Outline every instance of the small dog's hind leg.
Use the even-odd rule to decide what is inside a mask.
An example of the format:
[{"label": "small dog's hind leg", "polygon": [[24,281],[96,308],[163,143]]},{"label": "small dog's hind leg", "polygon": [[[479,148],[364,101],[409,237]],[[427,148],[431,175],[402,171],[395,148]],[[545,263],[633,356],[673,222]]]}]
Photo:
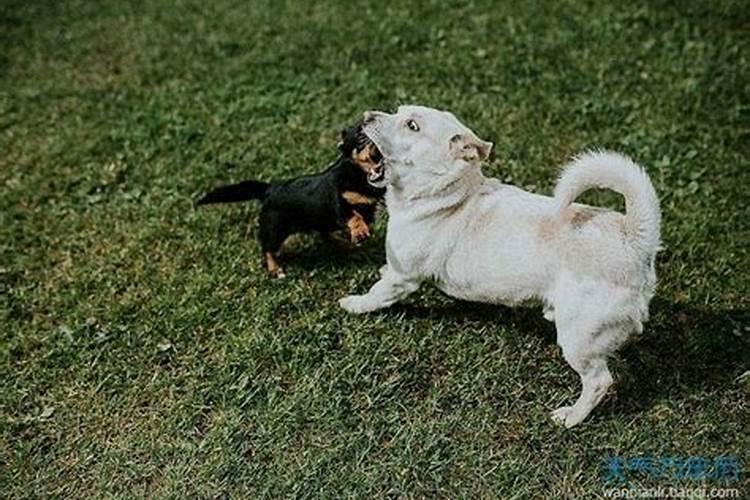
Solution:
[{"label": "small dog's hind leg", "polygon": [[272,277],[281,278],[285,277],[284,271],[278,260],[278,254],[284,241],[287,237],[288,233],[283,231],[281,222],[281,218],[279,214],[272,210],[262,210],[259,219],[259,237],[261,246],[263,253],[265,266],[269,273]]},{"label": "small dog's hind leg", "polygon": [[279,278],[283,278],[286,276],[283,269],[278,262],[276,257],[273,252],[264,252],[264,258],[266,267],[269,273],[273,277]]}]

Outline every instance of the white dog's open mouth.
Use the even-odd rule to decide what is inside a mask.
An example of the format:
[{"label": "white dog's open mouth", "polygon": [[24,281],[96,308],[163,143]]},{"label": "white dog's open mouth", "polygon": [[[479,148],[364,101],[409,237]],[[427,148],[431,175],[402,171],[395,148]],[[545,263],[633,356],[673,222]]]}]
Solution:
[{"label": "white dog's open mouth", "polygon": [[368,138],[371,142],[372,146],[369,159],[371,164],[367,175],[367,179],[369,183],[376,187],[382,187],[382,186],[386,179],[386,172],[385,159],[380,149],[372,138],[369,135]]}]

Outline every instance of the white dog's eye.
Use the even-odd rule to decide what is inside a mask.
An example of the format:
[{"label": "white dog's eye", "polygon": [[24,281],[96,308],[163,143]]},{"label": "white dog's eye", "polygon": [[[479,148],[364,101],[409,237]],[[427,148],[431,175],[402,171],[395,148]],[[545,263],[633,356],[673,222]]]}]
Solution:
[{"label": "white dog's eye", "polygon": [[414,132],[418,132],[420,129],[418,124],[414,120],[410,119],[411,120],[407,120],[406,124],[408,128]]}]

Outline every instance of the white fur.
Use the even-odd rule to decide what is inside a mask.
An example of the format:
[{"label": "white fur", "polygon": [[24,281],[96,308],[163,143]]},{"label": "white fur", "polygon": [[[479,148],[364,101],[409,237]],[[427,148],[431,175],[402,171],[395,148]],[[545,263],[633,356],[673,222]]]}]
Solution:
[{"label": "white fur", "polygon": [[[554,321],[564,358],[581,378],[583,389],[575,404],[556,409],[552,416],[569,428],[581,422],[600,401],[613,381],[606,360],[633,332],[641,332],[655,285],[654,258],[659,246],[660,214],[658,199],[645,171],[631,160],[613,152],[590,152],[577,157],[565,168],[552,197],[533,194],[482,175],[480,166],[492,147],[459,122],[452,114],[424,107],[402,105],[396,114],[367,113],[365,131],[384,154],[386,200],[389,216],[386,244],[387,263],[380,279],[367,294],[350,296],[340,300],[341,306],[352,313],[365,313],[389,306],[417,290],[423,281],[433,281],[444,293],[466,300],[512,305],[535,301],[543,303],[545,318]],[[576,197],[590,187],[606,187],[625,195],[626,214],[573,203]]]}]

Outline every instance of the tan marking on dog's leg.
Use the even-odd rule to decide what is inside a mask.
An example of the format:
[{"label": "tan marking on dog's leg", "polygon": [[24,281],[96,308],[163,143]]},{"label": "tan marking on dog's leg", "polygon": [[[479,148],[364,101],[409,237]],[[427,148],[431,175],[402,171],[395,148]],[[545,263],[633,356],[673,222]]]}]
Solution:
[{"label": "tan marking on dog's leg", "polygon": [[349,227],[351,241],[355,244],[359,244],[370,236],[370,232],[369,227],[362,216],[358,212],[354,211],[352,216],[346,222],[348,229]]},{"label": "tan marking on dog's leg", "polygon": [[283,269],[279,264],[275,256],[272,252],[267,252],[264,254],[266,267],[269,273],[272,277],[281,278],[286,277]]},{"label": "tan marking on dog's leg", "polygon": [[353,205],[371,205],[377,203],[377,201],[375,198],[369,197],[357,192],[353,191],[344,191],[341,196],[344,200]]}]

